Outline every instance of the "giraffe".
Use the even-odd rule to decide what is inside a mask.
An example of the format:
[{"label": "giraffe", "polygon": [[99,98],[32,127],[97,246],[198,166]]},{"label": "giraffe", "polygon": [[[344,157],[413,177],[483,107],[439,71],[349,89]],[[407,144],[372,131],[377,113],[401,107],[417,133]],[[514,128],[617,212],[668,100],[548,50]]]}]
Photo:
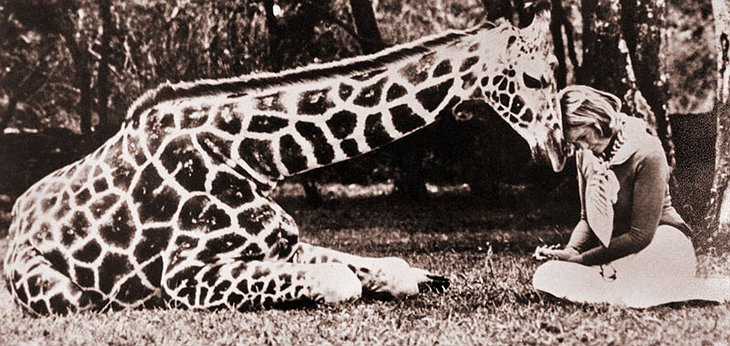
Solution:
[{"label": "giraffe", "polygon": [[520,30],[508,24],[486,24],[462,31],[448,31],[371,55],[281,72],[256,74],[233,78],[162,85],[142,95],[130,108],[119,132],[94,152],[40,180],[19,197],[12,211],[9,247],[4,263],[4,277],[15,302],[30,314],[60,314],[89,310],[161,307],[246,310],[303,301],[333,303],[357,299],[363,292],[394,297],[413,296],[426,286],[443,291],[450,281],[395,257],[379,258],[362,257],[301,242],[295,220],[268,196],[280,179],[370,152],[450,114],[461,120],[481,117],[492,108],[529,142],[534,154],[560,171],[565,160],[561,123],[553,78],[554,62],[545,35],[550,13],[540,12],[531,26]]}]

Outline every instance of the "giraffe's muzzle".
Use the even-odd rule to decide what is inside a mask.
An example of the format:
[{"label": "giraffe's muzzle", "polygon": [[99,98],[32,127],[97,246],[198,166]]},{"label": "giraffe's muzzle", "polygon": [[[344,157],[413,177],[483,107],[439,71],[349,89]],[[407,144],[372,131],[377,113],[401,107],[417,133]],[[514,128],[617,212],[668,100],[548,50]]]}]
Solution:
[{"label": "giraffe's muzzle", "polygon": [[546,141],[540,145],[539,143],[535,150],[534,156],[537,161],[543,161],[539,163],[549,164],[555,172],[560,172],[564,167],[569,151],[569,144],[564,140],[563,131],[559,129],[554,129],[549,132]]}]

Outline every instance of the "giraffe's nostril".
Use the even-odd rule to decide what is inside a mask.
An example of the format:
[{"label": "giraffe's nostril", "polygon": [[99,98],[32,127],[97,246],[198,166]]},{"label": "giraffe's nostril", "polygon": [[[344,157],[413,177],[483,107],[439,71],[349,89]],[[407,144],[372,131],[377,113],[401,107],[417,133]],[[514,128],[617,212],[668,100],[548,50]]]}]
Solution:
[{"label": "giraffe's nostril", "polygon": [[553,70],[557,68],[559,64],[559,62],[557,58],[554,54],[549,54],[547,57],[547,62],[551,69],[553,69]]},{"label": "giraffe's nostril", "polygon": [[542,88],[546,88],[550,86],[550,84],[544,76],[542,76],[540,80]]}]

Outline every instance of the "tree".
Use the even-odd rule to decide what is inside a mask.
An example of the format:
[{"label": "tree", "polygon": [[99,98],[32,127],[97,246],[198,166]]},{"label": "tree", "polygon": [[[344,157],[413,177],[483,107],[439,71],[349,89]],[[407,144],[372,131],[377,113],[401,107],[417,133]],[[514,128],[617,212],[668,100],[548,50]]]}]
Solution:
[{"label": "tree", "polygon": [[371,1],[369,0],[350,0],[350,7],[363,53],[370,54],[377,52],[387,47],[380,34]]},{"label": "tree", "polygon": [[730,190],[727,185],[730,180],[730,64],[730,0],[713,0],[712,4],[715,21],[715,45],[717,53],[717,64],[718,68],[716,102],[715,110],[717,126],[717,135],[715,145],[715,172],[706,220],[707,224],[707,230],[700,240],[705,242],[705,245],[718,247],[723,252],[728,251],[730,238]]},{"label": "tree", "polygon": [[76,36],[77,30],[74,24],[73,17],[78,5],[72,0],[32,0],[30,1],[9,1],[6,5],[8,10],[14,13],[20,22],[29,29],[45,34],[57,35],[61,37],[72,58],[75,71],[75,84],[79,91],[79,101],[77,109],[79,114],[82,134],[90,135],[92,128],[91,118],[92,114],[93,96],[91,88],[91,71],[89,66],[90,58],[86,44],[83,39],[77,40]]},{"label": "tree", "polygon": [[[675,167],[674,159],[675,155],[671,127],[666,109],[669,97],[667,84],[664,78],[662,69],[665,58],[661,51],[662,36],[666,26],[666,5],[665,1],[641,0],[621,0],[622,31],[628,50],[635,74],[635,80],[630,80],[637,85],[631,89],[635,96],[629,100],[633,111],[643,114],[645,119],[652,120],[658,136],[662,143],[671,167]],[[649,107],[645,110],[640,109],[645,101]]]},{"label": "tree", "polygon": [[556,83],[559,90],[565,87],[567,83],[567,66],[565,57],[565,44],[563,40],[563,28],[565,28],[566,35],[569,42],[569,49],[574,52],[574,48],[572,45],[572,26],[568,20],[560,0],[551,0],[551,14],[552,14],[550,26],[551,35],[553,39],[554,49],[555,54],[558,64],[555,74],[556,76]]},{"label": "tree", "polygon": [[[361,55],[375,53],[387,47],[380,33],[371,0],[350,0],[349,5],[354,30],[347,22],[340,19],[333,11],[332,5],[326,2],[306,0],[295,0],[285,15],[278,19],[274,14],[274,2],[270,0],[263,0],[266,17],[266,24],[269,34],[269,54],[272,70],[276,71],[291,65],[288,61],[303,57],[301,50],[292,50],[291,46],[301,46],[303,42],[312,42],[315,35],[315,27],[324,23],[334,24],[348,34],[359,46]],[[423,170],[423,164],[426,153],[423,143],[417,138],[402,142],[381,153],[381,159],[396,168],[391,172],[397,193],[413,199],[421,199],[427,195]],[[313,181],[319,181],[325,174],[319,169],[300,176],[299,180],[303,186],[310,205],[316,206],[323,202]],[[335,58],[331,56],[327,59]]]},{"label": "tree", "polygon": [[98,127],[105,136],[110,130],[108,107],[109,99],[111,92],[111,85],[109,80],[110,76],[110,59],[111,51],[110,42],[114,28],[114,24],[111,9],[111,0],[97,0],[102,24],[102,32],[98,49],[100,54],[97,81],[97,105]]},{"label": "tree", "polygon": [[[398,169],[394,178],[395,191],[399,194],[415,200],[426,198],[427,194],[422,164],[426,153],[422,142],[418,136],[401,141],[388,152],[392,155],[393,162]],[[350,6],[358,37],[363,53],[370,54],[380,51],[388,46],[382,39],[375,17],[374,9],[370,0],[350,0]]]},{"label": "tree", "polygon": [[[14,85],[13,90],[8,90],[8,99],[6,107],[0,111],[0,133],[2,133],[9,125],[13,119],[20,103],[24,102],[33,94],[39,90],[46,82],[46,67],[37,63],[29,70],[25,69],[17,73],[13,73],[9,75],[3,76],[2,81],[4,85]],[[9,71],[13,72],[16,70],[12,69]]]},{"label": "tree", "polygon": [[661,140],[671,166],[674,167],[674,147],[671,136],[671,129],[666,111],[668,97],[666,84],[662,78],[660,46],[666,8],[663,2],[643,0],[581,0],[581,12],[583,20],[583,62],[576,72],[577,83],[589,85],[613,93],[624,100],[623,110],[628,114],[644,118],[650,125]]}]

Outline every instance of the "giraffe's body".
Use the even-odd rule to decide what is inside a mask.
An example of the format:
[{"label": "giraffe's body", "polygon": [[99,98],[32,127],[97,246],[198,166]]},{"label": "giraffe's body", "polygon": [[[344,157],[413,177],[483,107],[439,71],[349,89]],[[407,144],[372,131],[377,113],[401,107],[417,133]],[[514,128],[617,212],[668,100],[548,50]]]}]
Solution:
[{"label": "giraffe's body", "polygon": [[462,32],[451,32],[390,49],[380,54],[275,74],[263,74],[224,80],[164,85],[142,97],[133,105],[119,133],[93,153],[39,181],[17,200],[13,213],[8,254],[5,260],[5,279],[16,301],[28,311],[39,313],[166,305],[200,308],[265,306],[302,299],[338,301],[357,297],[363,288],[396,296],[416,294],[419,286],[439,279],[396,258],[380,259],[354,256],[298,242],[298,230],[292,218],[267,196],[270,190],[284,177],[366,153],[434,122],[438,115],[453,111],[460,118],[482,113],[489,104],[538,150],[547,153],[556,169],[562,166],[562,134],[556,109],[548,47],[541,38],[545,24],[543,17],[531,28],[519,30],[507,25],[486,25]]}]

